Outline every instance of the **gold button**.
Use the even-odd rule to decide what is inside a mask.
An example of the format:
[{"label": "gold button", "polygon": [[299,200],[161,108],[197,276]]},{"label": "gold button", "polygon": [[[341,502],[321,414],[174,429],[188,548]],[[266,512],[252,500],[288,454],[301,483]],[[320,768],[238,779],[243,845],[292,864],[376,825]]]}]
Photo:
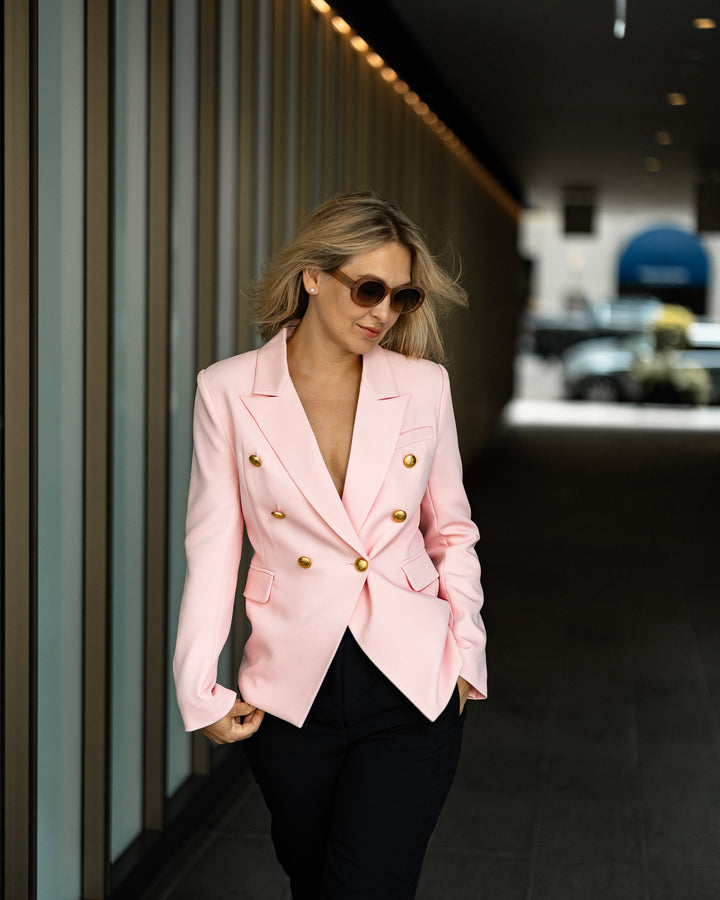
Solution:
[{"label": "gold button", "polygon": [[417,461],[415,456],[412,454],[408,454],[403,458],[403,463],[407,468],[411,468],[415,466]]},{"label": "gold button", "polygon": [[363,572],[367,570],[369,564],[367,560],[361,557],[356,560],[354,565],[358,571]]},{"label": "gold button", "polygon": [[404,522],[407,517],[407,513],[403,510],[400,509],[393,512],[393,519],[397,522]]},{"label": "gold button", "polygon": [[312,563],[311,559],[302,555],[298,560],[298,565],[301,567],[306,569],[311,567]]},{"label": "gold button", "polygon": [[256,467],[260,467],[262,465],[262,461],[261,460],[258,456],[254,455],[250,455],[249,457],[249,461],[252,465]]},{"label": "gold button", "polygon": [[278,510],[275,510],[271,512],[272,516],[277,519],[284,519],[285,515],[282,511]]}]

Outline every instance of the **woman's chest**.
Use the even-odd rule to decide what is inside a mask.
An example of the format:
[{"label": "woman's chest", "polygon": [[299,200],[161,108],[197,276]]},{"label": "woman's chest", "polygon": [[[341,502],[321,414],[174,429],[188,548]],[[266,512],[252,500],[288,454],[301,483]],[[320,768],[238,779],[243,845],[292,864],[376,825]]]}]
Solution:
[{"label": "woman's chest", "polygon": [[358,386],[352,385],[348,387],[339,386],[323,390],[307,390],[300,386],[297,391],[305,413],[326,466],[340,495],[342,495],[346,476],[352,442],[358,395]]}]

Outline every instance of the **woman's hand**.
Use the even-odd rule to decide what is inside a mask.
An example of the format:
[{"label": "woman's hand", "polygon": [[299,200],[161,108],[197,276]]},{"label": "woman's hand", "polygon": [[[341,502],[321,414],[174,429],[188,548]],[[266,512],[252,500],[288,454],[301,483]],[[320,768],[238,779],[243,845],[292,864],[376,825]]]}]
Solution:
[{"label": "woman's hand", "polygon": [[462,713],[470,691],[471,689],[471,684],[460,675],[457,682],[460,700],[460,713]]},{"label": "woman's hand", "polygon": [[264,715],[263,711],[243,701],[238,698],[227,715],[212,725],[202,729],[201,733],[211,741],[217,744],[225,744],[244,740],[252,736],[259,728]]}]

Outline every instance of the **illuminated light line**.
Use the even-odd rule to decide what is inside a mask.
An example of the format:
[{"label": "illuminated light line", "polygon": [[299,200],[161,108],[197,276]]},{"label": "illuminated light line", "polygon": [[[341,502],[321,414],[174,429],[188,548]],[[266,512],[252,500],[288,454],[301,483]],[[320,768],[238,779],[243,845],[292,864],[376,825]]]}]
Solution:
[{"label": "illuminated light line", "polygon": [[[349,42],[355,51],[364,56],[367,63],[378,72],[385,82],[392,85],[392,87],[424,122],[466,166],[470,172],[510,215],[516,219],[520,210],[519,204],[507,192],[462,142],[415,93],[411,91],[409,85],[400,79],[395,71],[388,66],[380,55],[371,49],[367,42],[358,33],[353,33],[352,26],[334,12],[330,4],[324,0],[308,0],[317,13],[330,16],[330,24],[334,30],[344,36],[349,36]],[[617,5],[622,8],[624,14],[626,0],[616,0]]]}]

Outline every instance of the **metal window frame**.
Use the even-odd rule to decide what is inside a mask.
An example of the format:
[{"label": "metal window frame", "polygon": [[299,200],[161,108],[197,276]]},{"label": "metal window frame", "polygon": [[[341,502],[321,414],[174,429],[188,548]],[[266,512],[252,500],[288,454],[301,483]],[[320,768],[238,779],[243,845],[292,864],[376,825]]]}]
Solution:
[{"label": "metal window frame", "polygon": [[4,665],[3,676],[3,754],[2,883],[6,897],[34,897],[36,890],[36,700],[37,542],[36,519],[37,474],[36,453],[37,240],[36,233],[36,36],[37,6],[35,0],[6,0],[3,11],[4,63],[3,235],[4,239],[3,324],[4,410],[3,455],[3,610],[2,633]]}]

